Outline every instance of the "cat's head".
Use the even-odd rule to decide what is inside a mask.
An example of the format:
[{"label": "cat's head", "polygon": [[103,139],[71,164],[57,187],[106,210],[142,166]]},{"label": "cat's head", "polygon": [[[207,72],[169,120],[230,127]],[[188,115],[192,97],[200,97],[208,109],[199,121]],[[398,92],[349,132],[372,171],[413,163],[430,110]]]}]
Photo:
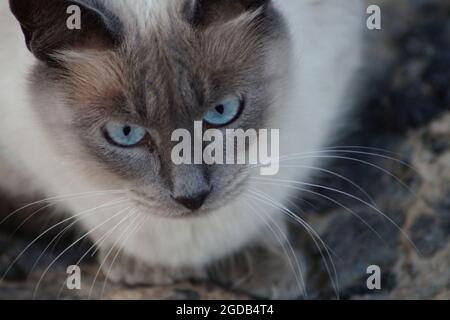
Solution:
[{"label": "cat's head", "polygon": [[268,120],[280,105],[280,91],[288,74],[289,60],[289,37],[281,18],[268,0],[123,0],[111,1],[89,0],[10,0],[11,9],[21,24],[27,46],[37,59],[31,78],[32,101],[42,123],[48,130],[49,140],[85,179],[97,189],[127,189],[136,206],[154,213],[173,216],[183,216],[193,212],[207,212],[225,205],[242,192],[251,170],[245,165],[176,165],[172,160],[172,150],[177,143],[170,139],[176,129],[185,129],[193,134],[194,121],[203,121],[206,128],[216,128],[222,131],[233,128],[254,129],[267,128]]}]

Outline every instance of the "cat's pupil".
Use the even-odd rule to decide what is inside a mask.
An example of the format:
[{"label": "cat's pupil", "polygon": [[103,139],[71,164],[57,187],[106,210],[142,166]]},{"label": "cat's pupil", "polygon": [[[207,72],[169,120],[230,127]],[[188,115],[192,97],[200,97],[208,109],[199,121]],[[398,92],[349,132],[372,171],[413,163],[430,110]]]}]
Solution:
[{"label": "cat's pupil", "polygon": [[123,128],[123,132],[125,136],[128,136],[131,132],[131,127],[129,126],[127,126]]},{"label": "cat's pupil", "polygon": [[225,113],[225,109],[223,105],[217,105],[219,106],[215,106],[217,107],[215,108],[218,113],[222,115]]}]

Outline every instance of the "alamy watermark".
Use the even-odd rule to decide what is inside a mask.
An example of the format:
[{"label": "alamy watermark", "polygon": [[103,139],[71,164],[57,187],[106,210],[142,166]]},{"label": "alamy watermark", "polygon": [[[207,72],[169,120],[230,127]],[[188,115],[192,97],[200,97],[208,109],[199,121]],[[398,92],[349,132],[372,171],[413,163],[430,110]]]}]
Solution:
[{"label": "alamy watermark", "polygon": [[228,129],[224,130],[214,129],[210,129],[203,131],[203,121],[196,121],[194,124],[194,131],[193,138],[190,131],[186,129],[178,129],[173,132],[171,138],[172,142],[178,142],[172,150],[171,156],[172,162],[176,165],[180,165],[184,164],[189,165],[195,164],[218,165],[250,165],[259,166],[261,175],[267,176],[272,175],[276,175],[279,171],[280,134],[279,129],[249,129],[244,131],[243,129]]},{"label": "alamy watermark", "polygon": [[367,8],[366,12],[369,16],[367,19],[366,24],[368,29],[371,30],[380,30],[382,29],[381,22],[381,8],[377,5],[371,5]]},{"label": "alamy watermark", "polygon": [[66,280],[66,286],[68,290],[81,290],[81,270],[79,266],[75,265],[72,265],[67,268],[66,272],[68,276]]},{"label": "alamy watermark", "polygon": [[[381,21],[381,8],[377,5],[368,5],[366,12],[369,16],[366,21],[367,28],[370,30],[382,30]],[[67,13],[69,16],[66,23],[69,30],[81,30],[81,8],[76,5],[70,5],[67,9]]]},{"label": "alamy watermark", "polygon": [[367,279],[366,284],[368,289],[373,291],[374,290],[381,290],[381,268],[376,265],[372,265],[367,268],[367,273],[369,276]]},{"label": "alamy watermark", "polygon": [[67,11],[66,11],[69,16],[66,21],[66,25],[69,30],[80,30],[81,28],[81,9],[79,6],[75,5],[72,5],[68,6]]}]

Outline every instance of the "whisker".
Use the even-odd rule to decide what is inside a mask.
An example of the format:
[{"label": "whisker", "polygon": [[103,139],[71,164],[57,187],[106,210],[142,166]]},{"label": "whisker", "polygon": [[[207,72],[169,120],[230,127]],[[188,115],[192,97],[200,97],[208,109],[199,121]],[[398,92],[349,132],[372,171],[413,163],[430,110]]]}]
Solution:
[{"label": "whisker", "polygon": [[369,150],[379,152],[384,152],[384,153],[392,155],[392,156],[401,157],[401,154],[397,152],[395,152],[391,150],[381,148],[364,146],[328,146],[321,149],[325,150],[344,149],[350,149]]},{"label": "whisker", "polygon": [[[50,207],[56,205],[54,204],[48,204],[35,211],[22,222],[8,237],[9,240],[13,239],[13,238],[20,229],[29,221],[36,215],[41,212],[49,208]],[[1,222],[0,224],[1,226]]]},{"label": "whisker", "polygon": [[[289,217],[304,227],[317,247],[322,258],[324,262],[324,265],[328,273],[337,298],[339,299],[340,294],[339,293],[338,275],[337,274],[336,268],[330,253],[332,250],[328,246],[322,239],[318,233],[305,221],[296,215],[290,210],[280,203],[273,199],[268,195],[260,190],[252,190],[251,188],[250,192],[261,200],[267,203],[277,209],[281,209],[281,212],[286,214]],[[325,251],[325,255],[319,243],[323,246]],[[328,263],[328,259],[330,260],[332,271]]]},{"label": "whisker", "polygon": [[[312,209],[314,210],[318,210],[317,206],[315,205],[311,202],[305,199],[299,199],[293,196],[294,195],[290,195],[287,197],[293,198],[297,201],[301,201],[301,202],[306,204],[307,205]],[[302,213],[306,212],[305,211],[304,207],[303,209],[299,204],[296,204],[295,207],[299,208]],[[294,204],[292,201],[291,199],[291,203]]]},{"label": "whisker", "polygon": [[[101,290],[100,300],[102,300],[105,292],[108,281],[109,275],[120,254],[123,252],[124,248],[123,244],[118,250],[114,257],[108,270],[105,276],[105,278],[103,282],[102,291]],[[148,217],[144,216],[134,225],[132,229],[128,234],[123,241],[124,245],[132,235],[137,232],[145,225],[145,221],[147,221]]]},{"label": "whisker", "polygon": [[305,215],[306,215],[306,213],[304,209],[299,205],[294,202],[294,201],[289,198],[291,198],[295,200],[300,200],[296,198],[293,197],[293,195],[288,195],[288,197],[286,197],[285,201],[291,205],[300,212]]},{"label": "whisker", "polygon": [[409,186],[404,183],[401,179],[391,172],[377,165],[367,161],[355,158],[342,156],[326,155],[322,156],[303,156],[293,157],[288,159],[284,159],[280,161],[289,161],[305,159],[335,159],[346,160],[361,163],[377,169],[384,173],[392,178],[405,188],[408,192],[417,198],[418,198],[418,196]]},{"label": "whisker", "polygon": [[[378,213],[393,225],[405,238],[412,246],[416,251],[419,256],[422,256],[418,248],[410,238],[406,232],[391,218],[376,207],[365,201],[353,195],[343,191],[337,189],[315,184],[299,182],[299,181],[288,180],[278,179],[256,178],[251,178],[253,179],[263,181],[275,181],[285,183],[289,183],[299,185],[301,185],[318,188],[330,191],[346,196],[355,200],[365,205],[371,209]],[[282,184],[279,186],[283,186]]]},{"label": "whisker", "polygon": [[[76,199],[81,198],[85,198],[93,196],[103,195],[120,194],[124,194],[126,190],[108,190],[104,191],[100,191],[80,193],[71,194],[62,196],[58,196],[47,198],[37,201],[28,204],[20,208],[13,211],[0,221],[0,226],[4,223],[14,215],[21,211],[26,209],[35,205],[41,204],[49,202],[63,202],[61,201]],[[56,205],[54,203],[50,205]]]},{"label": "whisker", "polygon": [[[400,156],[400,154],[396,154],[389,151],[383,151],[392,155],[389,156],[385,154],[381,154],[372,152],[358,151],[345,149],[345,147],[341,148],[335,147],[329,147],[325,148],[319,150],[303,152],[281,155],[279,159],[281,161],[288,160],[299,157],[328,153],[344,153],[358,155],[362,155],[371,156],[376,158],[380,158],[393,161],[402,165],[408,168],[417,173],[417,170],[410,164],[400,159],[393,156],[393,155]],[[363,151],[364,147],[358,147]],[[370,150],[371,148],[365,147]]]},{"label": "whisker", "polygon": [[309,193],[323,198],[337,205],[345,210],[351,214],[366,226],[368,227],[370,231],[374,233],[385,245],[387,245],[386,241],[382,237],[373,227],[358,214],[353,210],[344,205],[338,201],[332,198],[317,192],[304,188],[293,186],[285,186],[285,185],[274,182],[256,182],[256,183],[264,185],[271,185],[284,187],[292,189],[303,192]]},{"label": "whisker", "polygon": [[317,167],[300,165],[292,165],[288,166],[282,166],[280,167],[287,168],[302,168],[307,169],[314,170],[330,174],[347,182],[363,193],[374,206],[376,206],[376,202],[374,200],[367,191],[358,184],[346,177],[333,171]]},{"label": "whisker", "polygon": [[[295,252],[286,234],[282,230],[281,228],[267,212],[263,215],[278,229],[278,234],[270,223],[262,218],[250,204],[244,203],[251,209],[255,216],[259,218],[269,229],[273,234],[281,246],[283,250],[289,261],[290,266],[295,277],[301,294],[306,300],[308,295],[307,293],[306,284],[303,275],[302,268],[297,258],[296,257]],[[260,200],[256,198],[246,195],[249,199]],[[293,259],[296,265],[295,267],[292,261]],[[287,243],[288,248],[285,247]],[[280,233],[281,235],[283,238],[280,237]],[[288,252],[289,248],[290,253]]]},{"label": "whisker", "polygon": [[[140,215],[138,211],[133,211],[132,221],[129,221],[127,225],[113,244],[109,250],[100,264],[94,277],[94,279],[91,285],[88,297],[88,300],[90,300],[94,289],[95,284],[100,273],[101,272],[104,265],[107,261],[109,257],[116,248],[120,241],[124,238],[127,233],[127,232],[131,227],[136,222]],[[107,276],[105,273],[105,277]]]},{"label": "whisker", "polygon": [[[127,215],[127,217],[121,220],[111,229],[106,232],[93,244],[86,251],[74,265],[79,266],[81,263],[86,257],[90,252],[91,250],[95,249],[93,253],[92,252],[91,257],[95,256],[96,253],[103,242],[113,234],[113,232],[131,215]],[[59,300],[60,296],[61,296],[65,286],[65,283],[63,283],[59,291],[58,297],[57,300]],[[129,207],[125,210],[128,210],[132,207]]]},{"label": "whisker", "polygon": [[[39,256],[33,265],[30,272],[28,273],[32,274],[37,266],[40,260],[45,254],[55,240],[62,236],[65,233],[71,228],[77,224],[83,217],[84,216],[80,216],[76,219],[57,234],[44,249]],[[119,215],[125,212],[125,211],[129,210],[130,207],[124,209],[119,211],[118,214]],[[94,210],[93,214],[97,213]]]},{"label": "whisker", "polygon": [[40,285],[43,280],[45,276],[53,265],[60,259],[64,254],[78,243],[107,223],[123,213],[124,212],[119,212],[106,220],[99,225],[85,233],[82,237],[79,238],[70,245],[57,256],[48,266],[44,271],[39,280],[35,288],[33,295],[33,300],[36,298]]},{"label": "whisker", "polygon": [[[335,149],[331,152],[338,153],[346,153],[356,155],[364,155],[389,160],[395,162],[404,166],[411,170],[416,174],[418,174],[417,170],[410,164],[400,159],[390,156],[369,152],[346,150]],[[329,151],[322,151],[319,153],[324,153]]]},{"label": "whisker", "polygon": [[110,202],[101,206],[97,207],[93,209],[87,210],[75,216],[71,216],[55,224],[43,232],[28,244],[21,252],[11,263],[5,272],[0,280],[0,282],[3,282],[5,278],[14,265],[16,264],[29,248],[33,246],[37,241],[56,228],[61,225],[75,218],[80,215],[84,215],[92,212],[96,210],[101,208],[108,207],[116,205],[123,203],[127,201],[127,199],[123,199],[115,202]]}]

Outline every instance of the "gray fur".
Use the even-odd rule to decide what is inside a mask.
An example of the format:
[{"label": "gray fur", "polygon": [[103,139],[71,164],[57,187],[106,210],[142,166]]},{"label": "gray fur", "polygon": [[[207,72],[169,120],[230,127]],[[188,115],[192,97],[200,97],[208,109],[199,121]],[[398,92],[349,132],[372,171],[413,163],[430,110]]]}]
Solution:
[{"label": "gray fur", "polygon": [[[266,111],[271,100],[272,86],[279,85],[277,78],[268,78],[264,71],[264,64],[271,47],[284,45],[287,35],[283,33],[284,25],[272,8],[266,8],[259,13],[240,20],[223,21],[201,30],[191,25],[184,19],[180,1],[169,10],[171,25],[156,28],[144,33],[135,28],[125,28],[120,46],[99,50],[82,51],[81,58],[63,52],[55,56],[61,65],[56,68],[45,64],[38,65],[33,74],[33,88],[36,95],[50,87],[59,92],[67,99],[71,120],[64,129],[60,120],[49,124],[57,138],[66,133],[60,131],[70,131],[82,141],[83,157],[95,157],[110,174],[117,175],[143,194],[148,187],[159,190],[160,206],[177,209],[180,205],[173,202],[173,197],[201,193],[212,186],[212,191],[203,208],[206,212],[231,197],[229,186],[234,190],[239,186],[233,185],[245,171],[241,166],[205,166],[200,170],[195,166],[186,167],[182,170],[173,165],[170,156],[175,143],[170,141],[171,134],[175,129],[184,128],[192,132],[194,121],[201,120],[203,114],[216,102],[228,94],[240,93],[246,98],[246,107],[240,119],[232,126],[236,128],[265,128]],[[146,144],[133,153],[110,146],[100,134],[99,126],[111,119],[142,125],[149,129],[150,136]],[[49,121],[48,115],[52,110],[40,109],[42,121]],[[197,175],[200,171],[205,172],[206,180]],[[120,18],[120,12],[115,14]]]}]

